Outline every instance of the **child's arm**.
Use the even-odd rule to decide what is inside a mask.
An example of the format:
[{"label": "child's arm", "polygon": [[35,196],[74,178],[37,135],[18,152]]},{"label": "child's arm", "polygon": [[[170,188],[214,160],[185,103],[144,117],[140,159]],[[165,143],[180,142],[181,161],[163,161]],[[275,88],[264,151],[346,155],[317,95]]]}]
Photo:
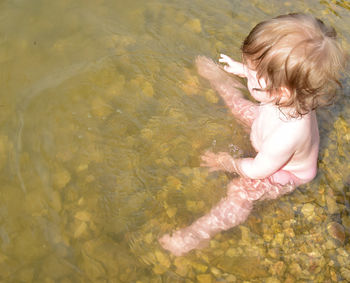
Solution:
[{"label": "child's arm", "polygon": [[210,167],[209,170],[214,171],[223,170],[241,175],[243,177],[254,179],[262,179],[271,176],[285,165],[286,165],[293,155],[295,151],[296,143],[296,139],[290,138],[290,135],[284,136],[282,144],[281,139],[281,132],[269,137],[263,144],[261,149],[255,158],[233,159],[228,153],[222,152],[217,154],[210,152],[206,152],[202,157],[202,166]]},{"label": "child's arm", "polygon": [[224,66],[224,70],[229,73],[231,73],[237,75],[241,77],[247,77],[246,70],[246,66],[243,64],[239,62],[235,61],[228,56],[223,54],[220,54],[220,57],[219,62],[224,63],[225,63],[229,66]]}]

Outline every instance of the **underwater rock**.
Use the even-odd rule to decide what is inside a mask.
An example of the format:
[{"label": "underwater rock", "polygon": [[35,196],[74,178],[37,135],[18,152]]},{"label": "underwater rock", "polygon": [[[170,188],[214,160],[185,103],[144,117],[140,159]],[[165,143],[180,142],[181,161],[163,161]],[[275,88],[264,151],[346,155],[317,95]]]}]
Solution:
[{"label": "underwater rock", "polygon": [[156,259],[158,260],[159,264],[167,268],[169,268],[171,264],[169,257],[169,256],[159,250],[156,250],[155,253]]},{"label": "underwater rock", "polygon": [[85,222],[81,222],[83,223],[79,223],[81,224],[77,226],[74,232],[74,238],[80,238],[87,230],[87,224]]},{"label": "underwater rock", "polygon": [[289,268],[290,273],[297,277],[298,278],[299,278],[302,272],[302,270],[299,264],[295,262],[294,262],[290,264],[288,268]]},{"label": "underwater rock", "polygon": [[[41,279],[45,278],[49,278],[53,280],[53,282],[57,282],[57,281],[61,282],[61,278],[70,274],[72,270],[72,266],[68,264],[58,256],[55,254],[51,254],[45,258],[42,259],[45,264],[41,264],[40,275],[38,275],[34,276],[36,277],[35,281],[40,282],[47,282]],[[25,281],[28,282],[30,281]]]},{"label": "underwater rock", "polygon": [[281,252],[282,252],[280,248],[278,247],[274,247],[276,248],[271,248],[268,250],[268,254],[271,258],[275,259],[279,259],[281,256]]},{"label": "underwater rock", "polygon": [[41,216],[47,214],[48,211],[47,206],[47,201],[43,194],[40,190],[35,190],[26,194],[25,198],[24,207],[28,215],[37,216]]},{"label": "underwater rock", "polygon": [[348,230],[350,230],[350,216],[344,215],[342,217],[342,223],[344,227]]},{"label": "underwater rock", "polygon": [[34,231],[28,227],[28,229],[22,230],[20,234],[15,237],[12,236],[11,239],[13,246],[11,250],[11,257],[20,259],[22,263],[30,262],[34,262],[44,257],[50,253],[50,246],[48,245],[40,231],[36,230]]},{"label": "underwater rock", "polygon": [[236,282],[237,280],[237,279],[233,274],[229,274],[225,279],[226,282]]},{"label": "underwater rock", "polygon": [[70,181],[71,180],[71,176],[69,172],[66,169],[62,168],[58,168],[53,174],[53,184],[56,189],[61,189],[65,187]]},{"label": "underwater rock", "polygon": [[270,277],[266,279],[263,281],[266,283],[280,283],[281,282],[278,278],[274,277]]},{"label": "underwater rock", "polygon": [[189,262],[189,263],[193,268],[194,269],[198,272],[203,273],[207,271],[208,267],[208,266],[198,262],[192,261]]},{"label": "underwater rock", "polygon": [[329,222],[327,226],[327,230],[330,236],[337,241],[338,241],[342,244],[344,244],[345,238],[345,231],[344,227],[340,224],[336,222]]},{"label": "underwater rock", "polygon": [[[227,273],[232,273],[243,278],[245,280],[249,280],[262,277],[267,277],[268,273],[261,263],[259,257],[253,257],[241,256],[232,258],[225,256],[220,256],[216,261],[216,267]],[[253,268],[246,268],[251,267]]]},{"label": "underwater rock", "polygon": [[124,86],[125,86],[125,77],[122,75],[118,75],[115,81],[107,88],[105,92],[105,96],[108,98],[113,98],[122,95]]},{"label": "underwater rock", "polygon": [[146,140],[149,141],[151,141],[153,137],[154,134],[152,129],[147,128],[143,128],[141,131],[141,137]]},{"label": "underwater rock", "polygon": [[175,271],[178,275],[183,276],[185,277],[189,272],[191,270],[191,266],[189,265],[189,261],[185,258],[181,257],[177,257],[174,261],[174,265],[176,266],[176,271]]},{"label": "underwater rock", "polygon": [[[109,276],[115,276],[119,275],[121,270],[123,270],[123,274],[127,274],[129,272],[125,269],[122,268],[126,266],[130,263],[130,259],[124,249],[123,249],[114,241],[107,237],[103,236],[102,237],[96,238],[86,241],[83,245],[81,250],[83,254],[91,259],[90,265],[96,262],[100,263],[105,270],[107,270]],[[97,271],[99,272],[99,263],[96,267]]]},{"label": "underwater rock", "polygon": [[283,246],[284,240],[284,234],[282,233],[276,233],[276,234],[273,241],[273,245],[277,246],[275,245]]},{"label": "underwater rock", "polygon": [[[34,272],[35,271],[34,268],[24,268],[18,271],[17,272],[18,275],[17,278],[20,282],[33,282]],[[1,280],[1,276],[0,278]]]},{"label": "underwater rock", "polygon": [[73,216],[77,219],[84,222],[89,222],[91,219],[91,214],[89,212],[85,211],[79,211]]},{"label": "underwater rock", "polygon": [[269,271],[272,275],[276,275],[280,278],[282,277],[286,269],[286,266],[284,262],[283,261],[280,261],[276,262],[270,267]]},{"label": "underwater rock", "polygon": [[202,283],[211,283],[215,280],[214,279],[211,274],[201,274],[196,276],[197,282]]},{"label": "underwater rock", "polygon": [[301,211],[306,218],[310,221],[313,217],[314,219],[315,213],[315,206],[311,203],[307,203],[305,204],[304,204],[301,210]]},{"label": "underwater rock", "polygon": [[51,198],[51,202],[50,203],[52,207],[56,212],[60,212],[62,208],[62,204],[61,197],[59,193],[60,192],[54,191],[52,194]]},{"label": "underwater rock", "polygon": [[335,202],[334,196],[331,196],[327,195],[326,198],[327,208],[329,213],[332,214],[336,214],[340,212],[340,210],[338,206],[336,200]]},{"label": "underwater rock", "polygon": [[233,248],[229,248],[225,253],[225,255],[231,258],[235,257],[239,255],[239,251],[238,253],[237,249]]},{"label": "underwater rock", "polygon": [[242,225],[240,225],[239,228],[241,232],[241,236],[240,245],[250,245],[251,243],[251,237],[250,233],[251,233],[249,228]]},{"label": "underwater rock", "polygon": [[153,97],[154,93],[154,90],[152,84],[146,81],[146,83],[145,81],[142,87],[142,91],[144,95],[145,93],[145,96],[149,97]]},{"label": "underwater rock", "polygon": [[99,118],[108,117],[113,111],[113,109],[111,105],[110,105],[100,97],[94,97],[91,103],[91,111],[94,116]]},{"label": "underwater rock", "polygon": [[167,273],[167,268],[165,266],[161,265],[155,265],[152,270],[153,270],[154,274],[160,275],[165,273],[166,271]]},{"label": "underwater rock", "polygon": [[221,271],[217,268],[216,267],[212,267],[211,266],[210,271],[216,278],[218,278],[222,275]]},{"label": "underwater rock", "polygon": [[202,211],[205,206],[205,205],[204,201],[200,200],[202,201],[195,201],[187,200],[186,203],[186,207],[190,212],[197,213],[202,212]]},{"label": "underwater rock", "polygon": [[84,272],[89,279],[93,281],[98,279],[99,278],[104,278],[106,275],[106,271],[103,266],[100,262],[87,255],[84,252],[82,256],[83,260],[82,268],[84,271]]},{"label": "underwater rock", "polygon": [[79,173],[86,170],[87,169],[88,169],[89,164],[87,163],[82,163],[81,165],[80,163],[76,169],[76,172]]},{"label": "underwater rock", "polygon": [[215,104],[216,103],[219,101],[219,98],[214,91],[214,90],[211,89],[205,92],[205,96],[208,102]]},{"label": "underwater rock", "polygon": [[202,30],[201,23],[199,19],[197,18],[195,19],[193,19],[186,22],[184,26],[190,30],[195,33],[200,33]]},{"label": "underwater rock", "polygon": [[180,86],[183,91],[188,95],[195,95],[199,93],[199,81],[197,76],[191,75],[189,70],[185,69],[185,80]]},{"label": "underwater rock", "polygon": [[343,266],[340,270],[341,275],[346,281],[350,282],[350,269],[344,267]]}]

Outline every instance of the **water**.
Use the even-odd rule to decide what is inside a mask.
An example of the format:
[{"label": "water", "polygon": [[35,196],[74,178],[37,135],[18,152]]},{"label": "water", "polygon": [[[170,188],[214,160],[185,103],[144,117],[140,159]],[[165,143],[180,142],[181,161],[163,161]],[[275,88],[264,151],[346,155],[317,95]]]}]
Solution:
[{"label": "water", "polygon": [[193,61],[198,54],[217,59],[221,52],[238,59],[241,42],[253,26],[261,20],[292,11],[308,12],[331,23],[340,35],[345,49],[349,52],[349,3],[345,1],[241,1],[231,0],[161,1],[102,1],[24,1],[0,1],[0,97],[0,182],[0,281],[5,282],[193,282],[244,282],[326,282],[350,280],[350,257],[349,232],[350,134],[349,81],[343,78],[344,87],[335,105],[319,112],[321,140],[318,177],[310,184],[279,200],[259,204],[245,224],[216,236],[207,248],[177,259],[162,250],[156,241],[159,235],[190,223],[204,213],[223,196],[230,177],[222,173],[210,174],[199,166],[199,158],[205,149],[230,151],[237,156],[252,154],[247,135],[228,113],[223,103],[204,81],[197,76]]}]

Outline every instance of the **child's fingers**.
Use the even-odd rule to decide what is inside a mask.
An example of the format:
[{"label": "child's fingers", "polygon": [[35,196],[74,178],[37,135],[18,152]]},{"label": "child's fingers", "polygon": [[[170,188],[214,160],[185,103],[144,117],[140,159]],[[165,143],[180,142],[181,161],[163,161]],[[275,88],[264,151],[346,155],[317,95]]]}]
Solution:
[{"label": "child's fingers", "polygon": [[232,59],[226,55],[222,54],[220,54],[219,62],[226,63],[228,63],[232,61]]}]

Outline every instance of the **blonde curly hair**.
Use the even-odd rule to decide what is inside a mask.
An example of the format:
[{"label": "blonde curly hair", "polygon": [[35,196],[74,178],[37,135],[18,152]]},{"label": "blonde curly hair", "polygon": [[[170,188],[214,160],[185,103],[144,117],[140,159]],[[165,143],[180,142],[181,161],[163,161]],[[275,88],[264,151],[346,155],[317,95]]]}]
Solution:
[{"label": "blonde curly hair", "polygon": [[[244,62],[249,62],[257,72],[258,79],[264,78],[267,84],[266,88],[261,90],[268,91],[276,104],[281,107],[294,107],[295,113],[290,116],[297,117],[304,115],[320,106],[328,105],[333,102],[336,90],[341,84],[339,80],[341,71],[345,66],[346,56],[339,43],[336,39],[336,31],[331,27],[324,24],[321,20],[309,15],[297,13],[280,16],[257,24],[245,39],[241,48]],[[282,103],[279,93],[282,87],[289,90],[290,95]]]}]

